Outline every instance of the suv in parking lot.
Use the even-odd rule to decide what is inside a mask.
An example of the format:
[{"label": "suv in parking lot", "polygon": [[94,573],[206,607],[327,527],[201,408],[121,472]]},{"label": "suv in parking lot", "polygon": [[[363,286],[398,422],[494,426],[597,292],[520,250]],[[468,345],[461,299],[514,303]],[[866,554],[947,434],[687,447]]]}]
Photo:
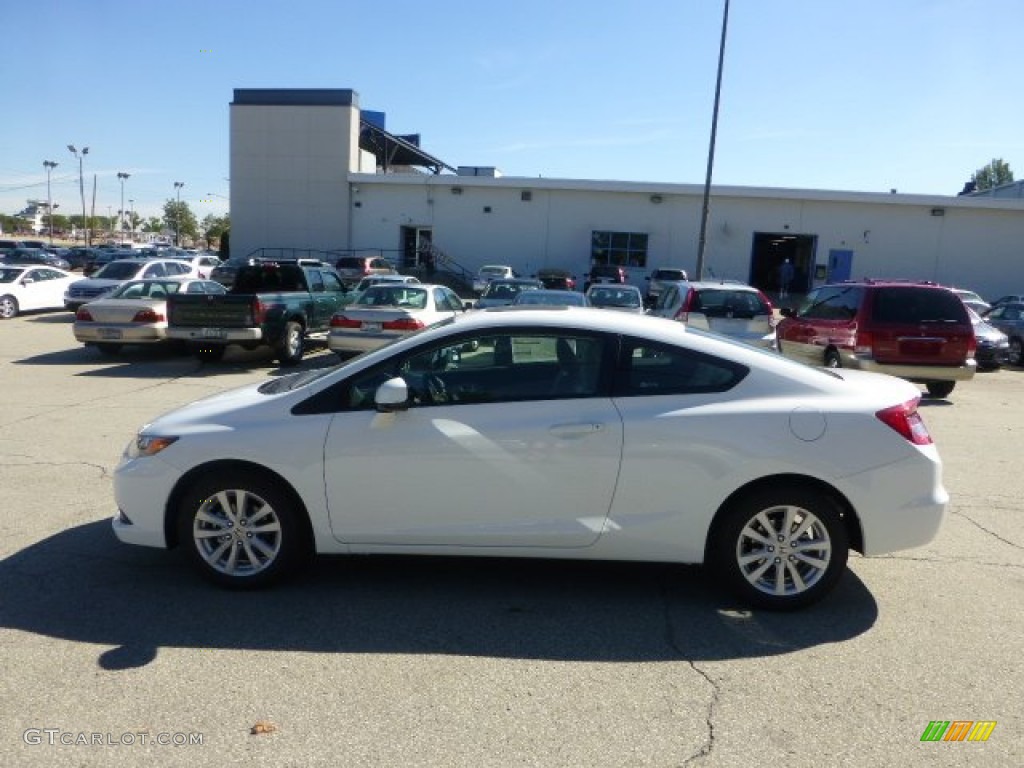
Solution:
[{"label": "suv in parking lot", "polygon": [[976,341],[972,324],[965,305],[951,289],[929,283],[888,280],[862,280],[822,286],[811,291],[796,310],[783,309],[784,318],[777,328],[779,348],[784,355],[815,365],[837,368],[846,367],[886,373],[924,384],[932,397],[947,397],[958,382],[972,378],[976,369],[975,359]]},{"label": "suv in parking lot", "polygon": [[384,274],[397,274],[397,271],[389,261],[381,257],[359,256],[348,256],[339,258],[335,264],[336,269],[346,288],[352,287],[366,276]]},{"label": "suv in parking lot", "polygon": [[645,297],[647,305],[653,307],[656,303],[658,298],[662,292],[664,283],[671,281],[688,281],[688,275],[686,270],[679,268],[660,268],[653,271],[651,275],[644,278],[648,282]]},{"label": "suv in parking lot", "polygon": [[692,327],[724,335],[741,342],[765,349],[776,349],[773,307],[765,295],[756,288],[739,282],[723,281],[695,281],[691,282],[665,282],[656,304],[649,314],[679,321]]},{"label": "suv in parking lot", "polygon": [[624,284],[628,282],[628,275],[626,271],[623,267],[614,265],[594,265],[589,272],[584,289],[585,291],[590,285],[604,283]]}]

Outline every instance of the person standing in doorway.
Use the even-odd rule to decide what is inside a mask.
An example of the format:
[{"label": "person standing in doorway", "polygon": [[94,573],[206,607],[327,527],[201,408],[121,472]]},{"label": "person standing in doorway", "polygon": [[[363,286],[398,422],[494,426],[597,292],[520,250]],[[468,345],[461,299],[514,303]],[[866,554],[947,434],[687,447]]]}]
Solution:
[{"label": "person standing in doorway", "polygon": [[794,268],[789,258],[786,258],[779,268],[779,276],[780,298],[784,298],[788,297],[790,288],[794,275]]}]

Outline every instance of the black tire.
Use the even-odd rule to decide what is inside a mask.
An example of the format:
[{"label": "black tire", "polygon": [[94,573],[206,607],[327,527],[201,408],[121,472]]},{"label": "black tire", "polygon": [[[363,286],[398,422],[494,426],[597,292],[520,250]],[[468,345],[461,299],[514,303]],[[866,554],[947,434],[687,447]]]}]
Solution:
[{"label": "black tire", "polygon": [[224,356],[226,349],[225,345],[197,345],[192,347],[191,351],[194,357],[203,362],[216,362],[221,360]]},{"label": "black tire", "polygon": [[273,480],[247,470],[232,470],[203,475],[195,481],[184,495],[178,509],[178,540],[188,553],[189,558],[204,578],[222,586],[244,589],[264,587],[279,581],[310,560],[312,548],[305,523],[305,511],[290,493]]},{"label": "black tire", "polygon": [[841,358],[837,350],[833,349],[830,349],[825,352],[824,359],[824,366],[827,368],[832,368],[834,369],[842,367],[842,363]]},{"label": "black tire", "polygon": [[304,331],[301,324],[293,321],[286,323],[283,338],[277,350],[277,359],[282,366],[293,366],[300,363],[304,354]]},{"label": "black tire", "polygon": [[956,382],[948,381],[932,381],[926,383],[926,388],[929,395],[933,398],[945,398],[949,396],[955,387]]},{"label": "black tire", "polygon": [[0,296],[0,319],[10,319],[16,317],[19,312],[19,305],[16,298],[11,295]]},{"label": "black tire", "polygon": [[[847,532],[837,502],[825,493],[799,484],[783,483],[773,488],[765,489],[738,498],[720,512],[715,522],[709,549],[710,563],[732,592],[750,606],[775,610],[793,610],[805,607],[821,599],[835,587],[846,568],[849,548]],[[796,540],[780,533],[789,517],[789,533],[801,533]],[[771,544],[764,543],[763,538],[774,539]]]},{"label": "black tire", "polygon": [[1024,366],[1024,343],[1020,337],[1014,337],[1009,340],[1008,364],[1018,367]]},{"label": "black tire", "polygon": [[94,345],[98,350],[99,352],[105,356],[112,357],[118,355],[123,345],[115,343],[97,343]]}]

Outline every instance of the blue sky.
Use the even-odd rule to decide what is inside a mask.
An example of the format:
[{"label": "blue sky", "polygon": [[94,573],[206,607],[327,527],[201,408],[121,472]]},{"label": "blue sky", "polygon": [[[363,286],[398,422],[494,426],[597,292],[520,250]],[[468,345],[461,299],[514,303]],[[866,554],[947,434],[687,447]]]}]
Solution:
[{"label": "blue sky", "polygon": [[[79,211],[78,162],[66,146],[90,147],[84,164],[87,202],[97,176],[96,214],[121,207],[118,171],[130,174],[124,194],[144,216],[156,214],[182,181],[182,195],[199,217],[227,211],[229,183],[228,109],[235,88],[353,88],[363,108],[386,112],[389,131],[421,134],[423,148],[451,165],[497,166],[506,176],[704,183],[724,0],[517,0],[394,0],[384,3],[317,0],[179,0],[157,3],[150,0],[35,0],[9,4],[0,15],[5,31],[0,148],[0,212],[15,213],[29,198],[46,199],[45,159],[60,163],[52,175],[52,198],[67,212]],[[1019,31],[1024,28],[1024,3],[1013,0],[731,0],[714,175],[714,184],[955,195],[974,171],[999,156],[1024,179],[1024,102],[1021,98]]]}]

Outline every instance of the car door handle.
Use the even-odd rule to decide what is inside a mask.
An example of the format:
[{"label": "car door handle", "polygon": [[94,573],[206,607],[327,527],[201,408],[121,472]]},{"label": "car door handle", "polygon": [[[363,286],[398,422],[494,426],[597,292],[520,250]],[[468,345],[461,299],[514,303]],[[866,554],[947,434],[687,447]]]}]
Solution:
[{"label": "car door handle", "polygon": [[605,429],[604,423],[588,422],[586,423],[579,423],[557,424],[550,427],[549,432],[555,436],[567,439],[576,439],[600,433]]}]

